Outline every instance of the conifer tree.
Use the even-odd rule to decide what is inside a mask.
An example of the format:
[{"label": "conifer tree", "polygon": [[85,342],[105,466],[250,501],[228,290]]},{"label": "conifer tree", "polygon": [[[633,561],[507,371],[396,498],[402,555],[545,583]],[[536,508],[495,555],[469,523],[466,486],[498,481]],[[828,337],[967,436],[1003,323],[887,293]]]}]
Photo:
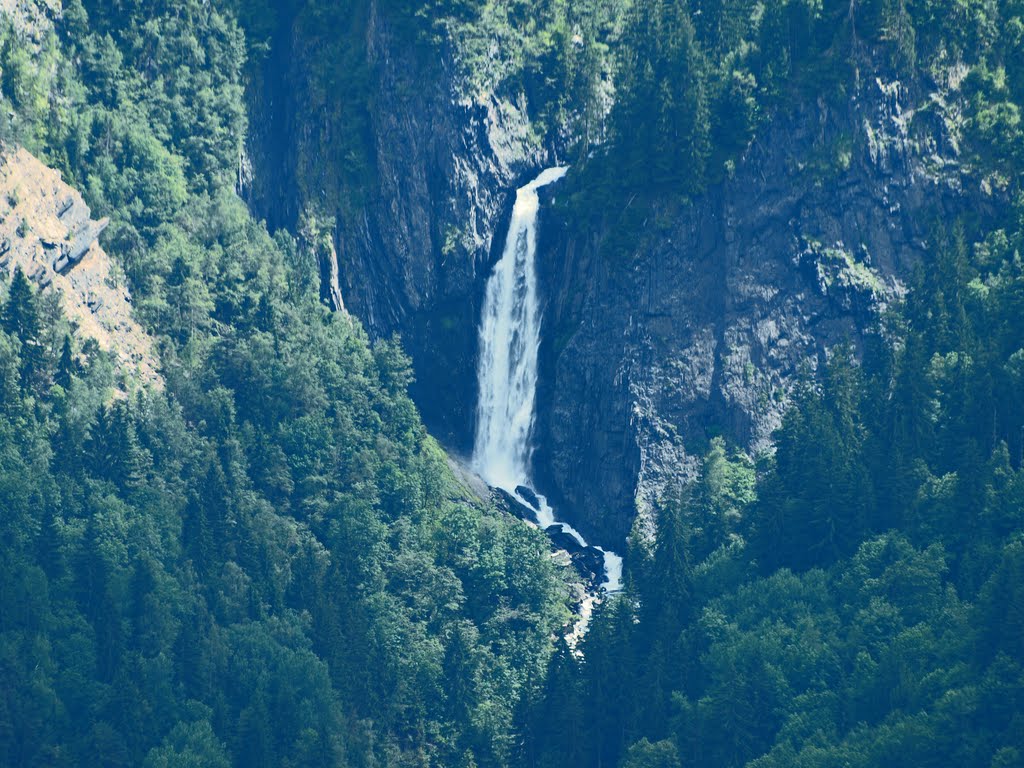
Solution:
[{"label": "conifer tree", "polygon": [[41,323],[37,297],[29,281],[19,265],[14,272],[3,314],[3,329],[21,341],[21,366],[20,373],[23,383],[34,389],[40,385],[45,374],[45,351],[42,344],[41,333]]},{"label": "conifer tree", "polygon": [[78,372],[78,366],[73,349],[70,334],[66,334],[63,343],[54,379],[56,384],[67,390],[70,388],[73,378]]},{"label": "conifer tree", "polygon": [[3,313],[3,329],[9,333],[17,337],[24,343],[37,341],[40,333],[40,319],[36,296],[29,281],[20,266],[16,266]]}]

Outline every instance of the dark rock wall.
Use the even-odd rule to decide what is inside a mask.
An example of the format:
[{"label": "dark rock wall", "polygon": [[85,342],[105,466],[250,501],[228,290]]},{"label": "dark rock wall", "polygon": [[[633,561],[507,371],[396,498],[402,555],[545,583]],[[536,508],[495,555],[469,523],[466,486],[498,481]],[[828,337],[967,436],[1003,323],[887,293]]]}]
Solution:
[{"label": "dark rock wall", "polygon": [[[305,211],[334,217],[335,244],[343,303],[377,339],[400,333],[414,363],[417,379],[413,394],[431,431],[457,452],[470,451],[476,395],[477,326],[486,278],[497,253],[514,191],[522,179],[543,163],[542,153],[529,138],[529,124],[520,106],[488,96],[464,96],[450,61],[412,43],[415,35],[388,18],[373,0],[356,11],[362,17],[351,20],[344,55],[359,74],[343,79],[351,93],[336,93],[323,83],[334,78],[322,60],[309,60],[310,52],[332,50],[309,42],[319,24],[298,8],[293,18],[282,19],[273,54],[254,81],[251,195],[255,208],[273,224],[294,229]],[[361,125],[366,133],[358,140],[338,134]],[[345,158],[356,151],[364,161],[353,171]],[[339,107],[345,100],[362,106]]]}]

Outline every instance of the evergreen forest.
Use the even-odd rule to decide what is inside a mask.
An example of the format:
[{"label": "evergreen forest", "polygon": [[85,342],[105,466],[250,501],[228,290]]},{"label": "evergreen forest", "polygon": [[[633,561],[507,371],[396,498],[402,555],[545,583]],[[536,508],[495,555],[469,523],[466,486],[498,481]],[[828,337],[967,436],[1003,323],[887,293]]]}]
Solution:
[{"label": "evergreen forest", "polygon": [[[35,0],[42,24],[26,31],[0,3],[0,142],[32,151],[111,222],[102,240],[160,357],[161,387],[140,387],[19,268],[0,279],[0,766],[563,768],[919,768],[1024,766],[1024,1],[1013,0]],[[965,209],[957,219],[931,221],[927,255],[863,340],[836,345],[797,378],[771,451],[753,453],[725,434],[706,441],[696,477],[658,498],[653,531],[638,527],[619,548],[625,558],[625,589],[603,599],[575,649],[562,639],[573,619],[572,577],[543,533],[472,490],[425,427],[410,394],[415,370],[400,337],[373,339],[356,316],[330,310],[321,299],[321,265],[301,233],[266,226],[239,192],[252,116],[246,94],[272,56],[281,18],[301,15],[325,65],[309,82],[338,98],[336,178],[357,210],[377,171],[366,115],[376,107],[359,52],[374,17],[390,18],[400,42],[429,68],[442,59],[462,92],[521,96],[539,147],[555,143],[573,164],[560,212],[607,234],[601,256],[622,266],[656,220],[727,180],[767,127],[809,101],[844,109],[863,74],[880,68],[918,91],[956,64],[964,103],[956,133],[962,163],[992,192],[994,216]],[[830,185],[844,165],[842,146],[813,170]]]}]

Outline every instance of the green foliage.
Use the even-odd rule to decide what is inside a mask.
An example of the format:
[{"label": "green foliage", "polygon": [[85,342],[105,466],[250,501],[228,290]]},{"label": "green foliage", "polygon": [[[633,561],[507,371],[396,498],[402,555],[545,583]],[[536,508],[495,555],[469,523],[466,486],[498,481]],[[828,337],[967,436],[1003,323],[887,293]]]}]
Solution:
[{"label": "green foliage", "polygon": [[820,394],[810,384],[794,395],[794,402],[776,436],[777,444],[774,470],[761,487],[761,501],[752,518],[757,529],[755,556],[767,567],[774,568],[782,564],[803,568],[831,561],[838,557],[850,554],[862,538],[872,514],[872,489],[864,455],[866,430],[860,416],[861,385],[858,367],[852,363],[850,350],[841,348],[834,351],[825,373]]},{"label": "green foliage", "polygon": [[[936,228],[928,270],[922,271],[899,315],[886,318],[884,332],[856,362],[849,347],[834,348],[819,377],[805,376],[776,436],[776,455],[762,465],[755,484],[751,465],[713,442],[699,478],[683,495],[661,504],[653,547],[634,546],[626,594],[598,616],[585,642],[586,662],[565,684],[593,714],[593,726],[573,738],[593,746],[592,764],[671,764],[674,749],[682,765],[775,766],[1002,765],[1016,760],[1021,751],[1020,704],[1024,701],[1021,537],[1024,533],[1021,446],[1024,413],[1019,406],[1022,261],[1006,232],[995,232],[969,248],[965,227],[957,225],[951,234]],[[600,713],[613,712],[617,730]]]},{"label": "green foliage", "polygon": [[0,139],[19,141],[60,169],[112,223],[106,244],[130,281],[140,319],[159,340],[166,390],[112,400],[114,364],[16,270],[0,295],[0,764],[553,766],[1014,765],[1020,762],[1024,681],[1024,472],[1024,285],[1022,201],[989,233],[935,230],[926,267],[859,363],[841,346],[800,387],[777,435],[775,456],[759,465],[713,440],[696,483],[658,504],[655,540],[633,543],[628,591],[600,606],[578,656],[549,642],[565,616],[543,536],[465,499],[407,395],[412,370],[397,341],[372,345],[353,321],[326,313],[317,300],[315,264],[287,233],[271,237],[234,194],[246,129],[242,79],[267,57],[284,17],[318,54],[300,99],[331,128],[322,152],[300,160],[310,196],[330,186],[353,210],[370,186],[374,161],[367,25],[384,17],[421,58],[450,54],[473,95],[525,96],[541,137],[569,143],[589,208],[618,252],[632,247],[653,206],[679,207],[727,174],[768,118],[809,95],[839,107],[847,102],[865,60],[881,60],[910,85],[947,79],[953,62],[964,63],[962,159],[998,195],[1021,197],[1024,11],[1016,0],[702,2],[329,2],[70,0],[53,30],[32,38],[7,21],[0,25]]},{"label": "green foliage", "polygon": [[6,586],[0,602],[0,763],[145,766],[508,765],[513,748],[513,710],[528,679],[539,677],[565,610],[544,535],[465,498],[407,396],[411,367],[397,342],[372,345],[354,320],[328,313],[319,303],[315,270],[287,235],[270,236],[232,192],[245,128],[242,82],[247,47],[231,12],[218,3],[68,2],[56,30],[34,54],[5,26],[0,62],[18,136],[84,188],[93,210],[112,219],[106,246],[130,280],[138,316],[158,339],[166,388],[112,400],[113,362],[94,342],[77,336],[50,295],[39,295],[19,270],[0,291],[0,577]]},{"label": "green foliage", "polygon": [[671,741],[665,740],[652,744],[645,737],[630,747],[622,764],[623,768],[680,768],[681,764],[676,747]]},{"label": "green foliage", "polygon": [[619,94],[612,117],[615,130],[614,155],[618,161],[616,171],[621,171],[632,184],[646,188],[669,188],[685,196],[702,188],[709,149],[707,66],[685,4],[637,1],[632,7],[627,25],[619,69]]}]

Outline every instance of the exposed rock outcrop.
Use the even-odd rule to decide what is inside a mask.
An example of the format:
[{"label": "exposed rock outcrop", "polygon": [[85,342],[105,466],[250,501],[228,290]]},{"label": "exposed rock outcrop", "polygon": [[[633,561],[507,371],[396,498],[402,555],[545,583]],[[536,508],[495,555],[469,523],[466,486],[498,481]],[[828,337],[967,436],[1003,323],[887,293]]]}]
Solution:
[{"label": "exposed rock outcrop", "polygon": [[52,19],[60,15],[62,7],[60,0],[0,0],[0,16],[9,20],[19,32],[24,35],[27,43],[37,47],[39,42],[52,27]]},{"label": "exposed rock outcrop", "polygon": [[110,259],[96,241],[109,222],[92,220],[90,210],[79,193],[63,182],[59,172],[49,168],[24,149],[0,146],[0,272],[10,274],[18,267],[41,288],[59,292],[65,313],[84,335],[96,339],[101,348],[114,351],[118,365],[132,381],[160,387],[162,383],[151,339],[131,316],[131,298],[123,280],[116,277]]}]

